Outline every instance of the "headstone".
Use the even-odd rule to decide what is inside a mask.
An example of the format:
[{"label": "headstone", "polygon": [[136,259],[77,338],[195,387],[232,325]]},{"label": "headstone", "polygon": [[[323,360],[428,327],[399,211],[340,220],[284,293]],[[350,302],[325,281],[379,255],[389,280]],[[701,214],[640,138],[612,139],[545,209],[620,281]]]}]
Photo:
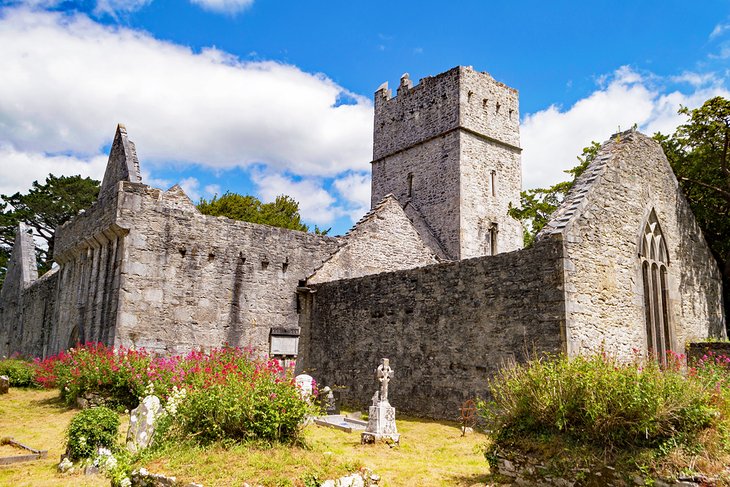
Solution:
[{"label": "headstone", "polygon": [[127,447],[130,452],[134,454],[148,447],[151,443],[155,429],[155,424],[161,412],[162,408],[159,398],[153,395],[144,398],[138,407],[131,411],[129,428],[127,436]]},{"label": "headstone", "polygon": [[373,443],[377,441],[385,441],[389,440],[397,444],[399,443],[400,436],[397,431],[395,419],[396,411],[388,402],[388,385],[393,376],[393,371],[389,365],[389,359],[384,358],[378,367],[377,372],[377,378],[380,383],[380,390],[375,393],[373,397],[373,404],[369,409],[369,415],[368,424],[365,431],[361,435],[361,443]]},{"label": "headstone", "polygon": [[339,415],[340,411],[334,392],[328,385],[320,392],[320,396],[321,404],[323,408],[326,415]]},{"label": "headstone", "polygon": [[5,394],[9,392],[10,380],[8,376],[0,376],[0,394]]},{"label": "headstone", "polygon": [[295,381],[296,385],[300,392],[302,399],[308,399],[313,394],[314,384],[314,378],[306,374],[300,374],[295,377]]}]

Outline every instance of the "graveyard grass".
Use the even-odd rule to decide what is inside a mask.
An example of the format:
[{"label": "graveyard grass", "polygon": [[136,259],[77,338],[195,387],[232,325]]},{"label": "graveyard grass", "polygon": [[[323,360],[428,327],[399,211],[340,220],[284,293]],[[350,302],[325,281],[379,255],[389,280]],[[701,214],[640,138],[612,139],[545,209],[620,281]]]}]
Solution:
[{"label": "graveyard grass", "polygon": [[[220,443],[204,448],[196,446],[174,445],[150,455],[140,464],[152,472],[174,475],[180,480],[201,482],[205,487],[249,484],[268,486],[303,486],[305,478],[334,479],[365,466],[381,476],[380,486],[409,486],[426,485],[463,486],[484,485],[490,469],[482,453],[488,438],[478,432],[462,438],[457,424],[409,418],[399,416],[398,425],[402,446],[392,448],[385,445],[360,445],[358,432],[346,433],[335,429],[309,425],[304,431],[302,444],[297,446],[268,445],[261,443],[252,443],[224,448]],[[49,450],[47,458],[38,461],[0,467],[0,485],[39,486],[108,486],[109,482],[103,475],[85,476],[81,474],[58,474],[56,467],[64,447],[64,431],[77,409],[65,407],[55,390],[22,389],[11,387],[9,394],[0,398],[0,436],[9,436],[33,448]],[[128,426],[126,417],[122,414],[121,442]]]}]

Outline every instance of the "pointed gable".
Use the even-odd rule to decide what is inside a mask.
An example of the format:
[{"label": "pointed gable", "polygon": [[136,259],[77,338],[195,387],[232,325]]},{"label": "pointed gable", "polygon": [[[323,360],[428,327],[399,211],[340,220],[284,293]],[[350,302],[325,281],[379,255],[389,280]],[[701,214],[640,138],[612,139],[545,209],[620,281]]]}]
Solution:
[{"label": "pointed gable", "polygon": [[108,161],[99,195],[99,199],[103,199],[116,188],[119,181],[142,182],[140,171],[139,163],[134,143],[128,139],[127,132],[124,125],[118,124],[110,152]]},{"label": "pointed gable", "polygon": [[164,192],[163,196],[166,206],[185,211],[191,211],[199,213],[198,209],[179,184],[176,184]]},{"label": "pointed gable", "polygon": [[389,194],[359,221],[346,235],[343,243],[334,254],[307,279],[310,284],[358,277],[384,272],[414,268],[439,262],[435,253],[425,243],[394,196]]},{"label": "pointed gable", "polygon": [[35,249],[35,245],[30,228],[20,222],[16,231],[16,235],[11,255],[8,264],[6,277],[0,292],[0,296],[4,300],[8,296],[14,293],[20,293],[26,287],[38,278],[38,272],[36,264]]}]

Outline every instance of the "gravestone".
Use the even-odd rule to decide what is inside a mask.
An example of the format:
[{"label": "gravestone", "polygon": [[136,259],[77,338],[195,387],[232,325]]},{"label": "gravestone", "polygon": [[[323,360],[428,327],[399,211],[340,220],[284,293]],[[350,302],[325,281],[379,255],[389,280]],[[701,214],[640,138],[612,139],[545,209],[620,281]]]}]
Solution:
[{"label": "gravestone", "polygon": [[10,380],[8,376],[0,376],[0,394],[5,394],[9,392]]},{"label": "gravestone", "polygon": [[368,424],[365,431],[361,435],[361,443],[373,443],[379,441],[385,441],[389,440],[399,445],[400,436],[397,431],[395,419],[396,411],[388,402],[388,384],[393,376],[393,371],[389,365],[389,359],[383,358],[377,369],[377,378],[380,383],[380,390],[375,392],[373,398],[373,402],[369,409],[369,415]]},{"label": "gravestone", "polygon": [[137,408],[131,411],[129,428],[127,436],[127,449],[133,454],[146,448],[151,444],[155,429],[155,424],[162,410],[161,404],[159,398],[153,395],[144,398]]},{"label": "gravestone", "polygon": [[314,388],[314,378],[306,374],[299,374],[295,378],[296,387],[299,389],[302,399],[308,399],[312,396]]},{"label": "gravestone", "polygon": [[340,415],[340,409],[338,404],[333,390],[327,385],[320,393],[320,402],[323,409],[326,415]]}]

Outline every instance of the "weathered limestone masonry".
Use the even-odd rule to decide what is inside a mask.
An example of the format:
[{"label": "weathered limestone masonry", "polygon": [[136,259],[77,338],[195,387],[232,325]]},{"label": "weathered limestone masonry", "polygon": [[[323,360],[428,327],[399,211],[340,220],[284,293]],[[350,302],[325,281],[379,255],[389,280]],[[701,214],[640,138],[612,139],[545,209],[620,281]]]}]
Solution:
[{"label": "weathered limestone masonry", "polygon": [[[375,94],[374,152],[372,166],[372,205],[377,204],[385,195],[392,193],[403,206],[425,240],[440,257],[455,260],[516,250],[522,247],[522,226],[506,214],[509,203],[518,204],[521,185],[518,96],[517,91],[496,81],[488,74],[474,71],[471,67],[458,67],[434,77],[427,77],[414,87],[407,74],[403,76],[395,98],[384,84]],[[429,241],[431,235],[436,238],[436,246]]]},{"label": "weathered limestone masonry", "polygon": [[[725,337],[721,276],[686,200],[659,144],[643,134],[630,131],[615,135],[604,145],[594,161],[578,181],[551,221],[537,238],[545,240],[559,235],[565,246],[566,325],[568,353],[573,354],[604,348],[628,358],[635,350],[646,351],[648,313],[661,314],[661,301],[666,300],[667,347],[683,353],[685,343],[712,336]],[[648,310],[642,273],[641,244],[649,220],[657,222],[662,244],[656,251],[658,255],[665,248],[668,256],[666,284],[655,283],[657,309]]]},{"label": "weathered limestone masonry", "polygon": [[373,366],[387,356],[397,374],[393,378],[390,402],[401,411],[436,417],[457,418],[463,401],[486,395],[487,378],[508,360],[523,360],[528,353],[545,351],[558,352],[564,350],[564,308],[562,242],[551,240],[527,250],[345,280],[311,285],[311,293],[304,295],[301,317],[303,368],[321,384],[344,386],[343,401],[358,406],[368,404],[372,395]]},{"label": "weathered limestone masonry", "polygon": [[358,277],[390,271],[420,267],[438,262],[436,255],[421,239],[418,232],[406,215],[397,200],[391,195],[387,195],[384,199],[362,218],[346,236],[343,245],[308,279],[308,283],[316,283]]},{"label": "weathered limestone masonry", "polygon": [[141,184],[124,183],[118,212],[120,225],[130,229],[125,248],[125,265],[122,271],[119,302],[120,310],[115,342],[161,351],[175,352],[203,346],[219,346],[224,343],[253,347],[260,353],[268,353],[271,328],[296,329],[298,321],[296,287],[337,248],[339,240],[314,234],[202,215],[178,186],[164,192]]},{"label": "weathered limestone masonry", "polygon": [[21,223],[17,232],[4,285],[0,291],[0,357],[9,354],[6,343],[24,343],[29,355],[41,355],[43,351],[44,333],[50,325],[54,302],[57,274],[54,270],[47,273],[39,280],[36,266],[35,247],[29,228]]}]

